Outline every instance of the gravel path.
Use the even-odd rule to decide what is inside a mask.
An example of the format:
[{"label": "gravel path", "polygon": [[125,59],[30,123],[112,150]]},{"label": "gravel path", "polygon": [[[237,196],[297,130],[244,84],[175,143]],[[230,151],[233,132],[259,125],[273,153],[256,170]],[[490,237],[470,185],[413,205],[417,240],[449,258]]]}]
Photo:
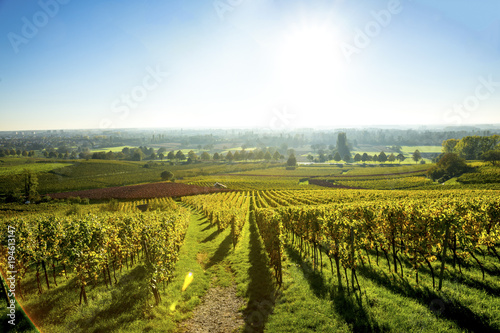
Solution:
[{"label": "gravel path", "polygon": [[210,288],[202,299],[202,303],[193,311],[193,317],[180,325],[180,331],[188,333],[217,332],[229,333],[230,332],[237,332],[245,323],[242,313],[240,309],[245,305],[245,301],[241,298],[236,296],[236,286],[226,287],[227,288],[220,287]]}]

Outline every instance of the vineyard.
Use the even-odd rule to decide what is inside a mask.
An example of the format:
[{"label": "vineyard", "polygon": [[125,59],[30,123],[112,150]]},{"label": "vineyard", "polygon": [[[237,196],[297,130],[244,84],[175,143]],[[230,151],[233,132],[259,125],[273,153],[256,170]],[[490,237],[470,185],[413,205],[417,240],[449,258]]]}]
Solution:
[{"label": "vineyard", "polygon": [[212,187],[207,187],[183,184],[181,183],[157,183],[105,188],[69,192],[53,193],[48,195],[54,199],[63,199],[79,197],[80,198],[86,198],[96,200],[100,200],[112,198],[117,199],[136,199],[145,198],[168,197],[175,197],[205,193],[224,191],[223,189],[219,189]]},{"label": "vineyard", "polygon": [[[117,321],[95,326],[90,331],[98,332],[116,325],[123,331],[140,331],[152,326],[154,331],[178,331],[183,326],[212,284],[219,284],[226,287],[236,284],[237,295],[245,300],[244,321],[245,331],[361,331],[469,331],[492,332],[500,330],[499,300],[500,284],[500,192],[492,190],[406,190],[328,189],[318,186],[303,188],[273,188],[272,181],[267,189],[252,189],[183,196],[177,202],[167,196],[144,196],[142,200],[79,205],[80,209],[62,209],[63,204],[57,203],[38,212],[30,210],[18,215],[9,214],[0,220],[0,228],[5,235],[15,229],[16,241],[17,297],[33,320],[40,324],[44,332],[83,331],[91,318],[103,318],[121,309]],[[178,290],[188,269],[196,275],[189,293]],[[73,328],[62,322],[50,308],[67,313],[77,325]],[[133,319],[122,311],[126,300],[136,299]],[[2,239],[1,257],[5,273],[9,255],[6,239]],[[406,304],[398,314],[389,310],[402,303]],[[99,303],[110,304],[108,310],[99,310]],[[72,300],[66,306],[56,305],[64,299]],[[414,177],[410,174],[399,179],[408,180]]]}]

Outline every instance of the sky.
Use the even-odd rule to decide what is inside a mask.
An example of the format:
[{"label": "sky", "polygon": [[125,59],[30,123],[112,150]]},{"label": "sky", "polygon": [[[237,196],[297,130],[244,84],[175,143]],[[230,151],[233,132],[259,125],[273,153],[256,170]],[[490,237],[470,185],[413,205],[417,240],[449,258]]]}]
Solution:
[{"label": "sky", "polygon": [[0,131],[95,128],[261,128],[273,131],[285,131],[298,128],[333,128],[390,125],[443,125],[500,124],[500,1],[496,0],[238,0],[122,0],[108,1],[86,0],[0,0]]}]

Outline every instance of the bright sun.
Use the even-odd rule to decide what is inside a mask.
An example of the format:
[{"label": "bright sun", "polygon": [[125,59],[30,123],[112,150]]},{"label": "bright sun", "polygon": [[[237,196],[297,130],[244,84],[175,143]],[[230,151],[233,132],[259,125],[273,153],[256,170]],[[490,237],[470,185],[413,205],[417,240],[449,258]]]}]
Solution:
[{"label": "bright sun", "polygon": [[276,62],[278,91],[287,100],[291,99],[297,104],[315,105],[316,104],[324,106],[331,104],[332,95],[339,82],[340,73],[344,64],[338,46],[339,39],[331,28],[319,26],[308,26],[292,30],[285,38],[279,50]]}]

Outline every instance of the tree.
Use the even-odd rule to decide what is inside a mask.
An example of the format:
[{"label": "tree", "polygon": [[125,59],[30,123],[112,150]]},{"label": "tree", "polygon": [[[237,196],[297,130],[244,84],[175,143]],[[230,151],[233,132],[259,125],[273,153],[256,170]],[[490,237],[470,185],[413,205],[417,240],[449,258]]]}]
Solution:
[{"label": "tree", "polygon": [[500,150],[489,150],[481,155],[481,158],[483,161],[491,163],[493,165],[497,165],[500,161]]},{"label": "tree", "polygon": [[264,153],[264,160],[268,161],[271,160],[272,157],[270,152],[269,151],[266,151],[265,155]]},{"label": "tree", "polygon": [[308,154],[307,159],[312,162],[314,159],[314,157],[310,154]]},{"label": "tree", "polygon": [[215,152],[217,153],[214,153],[213,158],[214,161],[216,161],[220,160],[221,157],[220,157],[219,153]]},{"label": "tree", "polygon": [[362,158],[361,156],[361,161],[364,162],[368,161],[369,159],[369,157],[367,153],[363,153]]},{"label": "tree", "polygon": [[272,160],[278,161],[280,159],[281,155],[279,152],[280,151],[275,151],[275,152],[272,157],[274,159]]},{"label": "tree", "polygon": [[362,160],[362,156],[358,153],[356,155],[355,153],[354,160],[356,162],[360,162]]},{"label": "tree", "polygon": [[22,156],[25,157],[29,156],[28,155],[28,152],[25,150],[22,151]]},{"label": "tree", "polygon": [[372,158],[372,161],[377,162],[378,161],[378,157],[377,154],[374,154]]},{"label": "tree", "polygon": [[158,157],[159,157],[162,162],[164,158],[165,157],[163,153],[159,153]]},{"label": "tree", "polygon": [[454,139],[449,139],[442,142],[442,149],[443,153],[451,153],[455,152],[455,147],[459,141],[460,140]]},{"label": "tree", "polygon": [[396,158],[397,159],[398,159],[400,163],[404,161],[406,158],[402,153],[401,153],[397,155]]},{"label": "tree", "polygon": [[241,157],[239,152],[237,151],[235,151],[233,155],[233,159],[236,161],[242,160],[241,159]]},{"label": "tree", "polygon": [[479,159],[482,154],[490,150],[495,150],[500,142],[500,135],[493,135],[491,136],[466,136],[459,140],[454,149],[454,152],[465,158],[467,160],[475,160]]},{"label": "tree", "polygon": [[200,157],[201,159],[201,160],[205,161],[209,161],[211,157],[209,153],[205,151],[205,152],[202,153]]},{"label": "tree", "polygon": [[255,154],[255,159],[259,160],[264,159],[264,153],[263,151],[259,149]]},{"label": "tree", "polygon": [[197,159],[197,157],[196,153],[192,150],[191,149],[188,153],[188,158],[191,158],[193,161]]},{"label": "tree", "polygon": [[288,165],[286,166],[293,167],[297,166],[297,162],[296,158],[294,154],[290,154],[289,158],[288,159],[286,164]]},{"label": "tree", "polygon": [[421,158],[422,160],[421,154],[418,149],[416,150],[415,151],[412,156],[412,159],[417,163]]},{"label": "tree", "polygon": [[184,153],[180,150],[179,149],[175,155],[175,158],[180,161],[181,161],[185,159],[187,158],[185,157]]},{"label": "tree", "polygon": [[351,161],[351,156],[350,154],[346,154],[343,159],[344,161],[348,163],[349,162]]},{"label": "tree", "polygon": [[225,159],[228,161],[232,161],[233,159],[233,155],[230,151],[226,154]]},{"label": "tree", "polygon": [[167,155],[167,159],[171,161],[175,159],[176,157],[176,156],[174,152],[175,151],[170,151]]},{"label": "tree", "polygon": [[39,195],[37,191],[38,185],[38,180],[36,174],[28,170],[25,170],[24,174],[25,196],[26,200],[31,201],[37,200],[39,199]]},{"label": "tree", "polygon": [[140,149],[134,149],[132,155],[132,160],[137,161],[142,161],[145,156],[144,152]]},{"label": "tree", "polygon": [[392,153],[388,156],[387,160],[390,162],[394,162],[396,159],[395,155]]},{"label": "tree", "polygon": [[340,155],[341,156],[345,156],[346,154],[350,154],[350,151],[348,146],[347,141],[346,133],[342,132],[341,131],[338,135],[337,139],[336,148]]},{"label": "tree", "polygon": [[454,153],[446,153],[442,155],[442,156],[436,164],[436,165],[429,169],[427,173],[430,178],[442,182],[454,177],[458,176],[468,170],[468,167],[466,163],[465,159]]},{"label": "tree", "polygon": [[383,163],[387,161],[387,156],[384,152],[383,150],[379,155],[378,157],[378,161]]},{"label": "tree", "polygon": [[174,178],[174,174],[170,171],[163,171],[161,174],[161,178],[164,180],[172,180]]},{"label": "tree", "polygon": [[337,151],[334,156],[333,159],[338,162],[341,160],[341,157],[338,151]]}]

